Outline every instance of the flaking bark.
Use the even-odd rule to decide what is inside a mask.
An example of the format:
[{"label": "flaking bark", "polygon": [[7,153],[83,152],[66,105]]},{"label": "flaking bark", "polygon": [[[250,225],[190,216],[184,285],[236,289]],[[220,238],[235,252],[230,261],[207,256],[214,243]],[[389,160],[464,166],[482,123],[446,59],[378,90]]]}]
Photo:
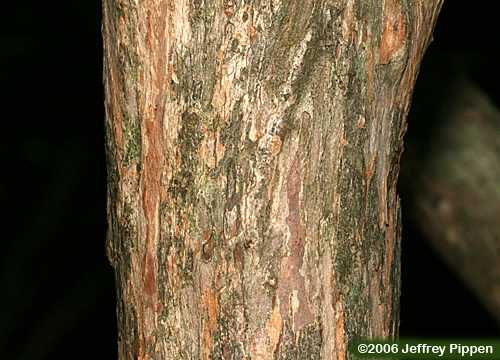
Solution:
[{"label": "flaking bark", "polygon": [[117,1],[103,0],[103,7],[108,175],[108,255],[115,269],[118,295],[119,359],[347,359],[347,342],[357,336],[392,337],[398,333],[400,211],[396,188],[405,122],[417,71],[441,5],[441,0],[411,1],[272,1],[264,2],[181,0]]}]

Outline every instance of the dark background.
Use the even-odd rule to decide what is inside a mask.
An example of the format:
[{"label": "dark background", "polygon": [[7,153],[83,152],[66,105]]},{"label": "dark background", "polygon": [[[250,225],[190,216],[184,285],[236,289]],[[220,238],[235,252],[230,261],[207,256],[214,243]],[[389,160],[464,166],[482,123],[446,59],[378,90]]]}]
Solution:
[{"label": "dark background", "polygon": [[[3,206],[0,264],[0,358],[20,359],[93,358],[116,358],[115,296],[112,270],[105,256],[104,246],[106,230],[105,197],[106,182],[103,125],[102,58],[100,34],[100,1],[11,2],[2,5],[0,61],[2,118],[0,199]],[[414,225],[406,221],[403,242],[403,280],[401,304],[401,336],[499,336],[499,328],[471,294],[437,256]],[[499,47],[496,12],[491,1],[462,2],[447,0],[444,6],[416,87],[414,108],[425,109],[446,95],[447,82],[458,67],[480,84],[499,105]],[[418,138],[422,124],[410,121],[407,139]]]}]

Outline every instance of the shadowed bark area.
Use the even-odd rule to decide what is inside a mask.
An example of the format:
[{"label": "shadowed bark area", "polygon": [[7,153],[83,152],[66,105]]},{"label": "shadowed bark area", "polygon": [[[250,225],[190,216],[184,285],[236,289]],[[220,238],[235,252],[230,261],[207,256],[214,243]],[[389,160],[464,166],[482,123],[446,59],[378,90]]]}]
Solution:
[{"label": "shadowed bark area", "polygon": [[108,179],[108,256],[115,269],[118,295],[119,359],[347,359],[347,342],[357,336],[392,337],[398,333],[400,210],[396,187],[404,131],[414,82],[442,1],[256,1],[103,1]]},{"label": "shadowed bark area", "polygon": [[[455,81],[451,83],[443,102],[431,113],[426,116],[432,117],[427,121],[435,123],[432,134],[424,139],[427,154],[424,158],[421,152],[416,152],[417,147],[410,148],[408,152],[408,169],[404,168],[403,177],[412,179],[407,181],[408,188],[405,192],[411,194],[411,207],[408,212],[430,240],[432,244],[452,268],[476,294],[480,300],[496,319],[500,323],[500,248],[500,113],[481,89],[469,79],[460,74]],[[414,120],[419,121],[418,114]]]}]

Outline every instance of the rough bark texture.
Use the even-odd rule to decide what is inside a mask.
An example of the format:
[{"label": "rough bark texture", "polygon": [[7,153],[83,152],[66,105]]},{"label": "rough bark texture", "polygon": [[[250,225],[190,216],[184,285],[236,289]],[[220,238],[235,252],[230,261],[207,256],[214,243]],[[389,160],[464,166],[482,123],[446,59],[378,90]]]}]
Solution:
[{"label": "rough bark texture", "polygon": [[396,187],[406,117],[419,64],[429,40],[442,0],[249,1],[157,0],[104,0],[105,88],[106,93],[109,221],[108,256],[115,268],[118,304],[120,359],[346,359],[347,341],[356,336],[391,337],[398,333],[400,211]]},{"label": "rough bark texture", "polygon": [[402,174],[410,179],[407,183],[411,189],[406,190],[412,197],[408,211],[436,249],[464,281],[467,286],[473,290],[481,301],[496,319],[500,323],[500,231],[500,113],[476,84],[461,76],[452,85],[443,101],[430,116],[435,125],[430,136],[424,140],[428,156],[423,156],[423,152],[415,153],[413,147],[408,154],[408,166]]}]

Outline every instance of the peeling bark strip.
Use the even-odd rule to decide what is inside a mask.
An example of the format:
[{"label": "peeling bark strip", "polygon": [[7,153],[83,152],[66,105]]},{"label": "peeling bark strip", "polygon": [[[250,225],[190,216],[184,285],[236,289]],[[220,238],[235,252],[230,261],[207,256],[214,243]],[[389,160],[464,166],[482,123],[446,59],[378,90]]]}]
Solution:
[{"label": "peeling bark strip", "polygon": [[144,0],[103,0],[104,76],[106,99],[106,134],[108,177],[108,256],[115,269],[118,293],[119,359],[347,359],[347,342],[355,336],[390,337],[398,333],[400,215],[396,187],[406,117],[418,68],[443,0],[327,1],[274,1]]}]

